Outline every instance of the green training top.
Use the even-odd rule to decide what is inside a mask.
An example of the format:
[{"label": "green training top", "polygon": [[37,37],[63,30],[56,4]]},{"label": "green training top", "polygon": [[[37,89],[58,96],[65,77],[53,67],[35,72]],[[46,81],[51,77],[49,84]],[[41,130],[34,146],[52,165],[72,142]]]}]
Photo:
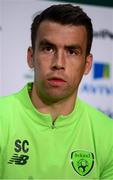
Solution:
[{"label": "green training top", "polygon": [[61,115],[56,120],[54,125],[52,125],[52,119],[50,115],[41,113],[34,107],[30,99],[28,91],[31,89],[31,83],[26,86],[19,92],[9,96],[0,98],[0,179],[33,179],[79,179],[109,179],[107,180],[113,179],[113,121],[105,115],[93,108],[89,105],[79,99],[77,99],[75,107],[72,113],[66,116]]}]

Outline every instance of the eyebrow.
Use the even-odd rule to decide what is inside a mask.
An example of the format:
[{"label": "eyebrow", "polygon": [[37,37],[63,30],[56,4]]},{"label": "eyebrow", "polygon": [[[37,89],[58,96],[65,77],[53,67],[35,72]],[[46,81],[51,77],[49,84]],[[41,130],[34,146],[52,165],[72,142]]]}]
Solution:
[{"label": "eyebrow", "polygon": [[[78,49],[82,54],[82,49],[80,45],[78,44],[71,44],[69,45],[65,45],[64,48],[67,49],[74,49],[72,50],[76,49],[74,50]],[[45,45],[54,46],[52,47],[57,47],[56,44],[55,44],[50,41],[46,39],[44,39],[41,41],[40,42],[39,46],[41,47]]]},{"label": "eyebrow", "polygon": [[80,45],[78,44],[73,44],[71,45],[66,45],[65,47],[66,49],[79,50],[80,52],[81,53],[82,53],[82,49]]},{"label": "eyebrow", "polygon": [[56,48],[56,45],[48,40],[44,39],[41,41],[40,40],[39,46],[41,47],[45,45],[55,46]]}]

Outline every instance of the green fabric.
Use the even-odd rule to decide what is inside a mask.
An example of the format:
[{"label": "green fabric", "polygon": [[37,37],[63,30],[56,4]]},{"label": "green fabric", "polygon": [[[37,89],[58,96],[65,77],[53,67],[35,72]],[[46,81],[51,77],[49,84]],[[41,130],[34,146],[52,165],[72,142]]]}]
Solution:
[{"label": "green fabric", "polygon": [[49,114],[44,114],[37,111],[33,105],[30,99],[28,94],[28,90],[30,90],[31,84],[27,84],[20,92],[6,97],[0,97],[0,178],[3,179],[109,179],[113,179],[113,121],[109,118],[96,110],[89,105],[79,99],[77,99],[75,107],[72,113],[66,116],[59,116],[53,127],[51,117]]}]

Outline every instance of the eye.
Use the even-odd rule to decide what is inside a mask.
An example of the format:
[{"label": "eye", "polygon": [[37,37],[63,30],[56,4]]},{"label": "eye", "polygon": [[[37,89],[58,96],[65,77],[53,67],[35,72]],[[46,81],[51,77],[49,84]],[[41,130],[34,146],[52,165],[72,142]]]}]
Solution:
[{"label": "eye", "polygon": [[76,49],[68,49],[68,54],[71,55],[79,55],[81,53]]},{"label": "eye", "polygon": [[71,49],[69,49],[69,54],[76,54],[75,50]]},{"label": "eye", "polygon": [[45,45],[47,46],[43,46],[42,50],[46,53],[53,53],[54,52],[54,48],[51,46],[49,45]]}]

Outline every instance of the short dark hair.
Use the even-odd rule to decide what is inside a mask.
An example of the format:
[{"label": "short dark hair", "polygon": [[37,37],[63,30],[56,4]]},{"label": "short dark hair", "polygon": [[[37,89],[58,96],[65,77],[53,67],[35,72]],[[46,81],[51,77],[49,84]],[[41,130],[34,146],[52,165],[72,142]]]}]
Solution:
[{"label": "short dark hair", "polygon": [[58,23],[64,25],[74,25],[78,26],[81,25],[85,26],[87,33],[87,43],[86,54],[87,56],[90,52],[92,43],[93,35],[93,29],[91,20],[85,12],[78,6],[74,6],[70,4],[59,4],[57,5],[53,5],[49,7],[43,11],[38,15],[35,17],[31,26],[31,41],[33,50],[35,50],[35,44],[37,36],[37,33],[40,23],[46,20],[47,20]]}]

